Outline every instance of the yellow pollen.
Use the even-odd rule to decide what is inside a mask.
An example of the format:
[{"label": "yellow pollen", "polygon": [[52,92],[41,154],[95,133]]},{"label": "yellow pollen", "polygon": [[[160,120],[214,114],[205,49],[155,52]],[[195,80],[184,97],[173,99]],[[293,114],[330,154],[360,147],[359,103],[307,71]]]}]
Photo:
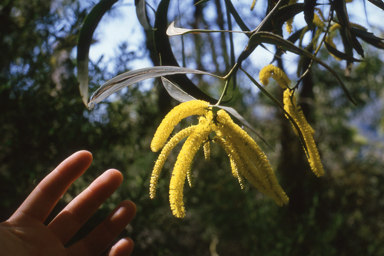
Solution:
[{"label": "yellow pollen", "polygon": [[[304,138],[304,142],[308,150],[307,155],[310,166],[315,175],[319,177],[323,175],[324,172],[319,153],[313,138],[314,132],[312,128],[308,123],[300,107],[298,107],[296,103],[296,99],[293,91],[287,89],[284,92],[284,108],[288,114],[292,117],[297,124]],[[294,129],[297,135],[298,134],[295,128]]]},{"label": "yellow pollen", "polygon": [[168,113],[159,126],[155,134],[151,143],[151,147],[152,151],[156,152],[163,147],[174,128],[181,120],[189,116],[194,115],[204,115],[207,111],[209,103],[204,101],[198,100],[194,100],[192,101],[184,102],[174,108]]},{"label": "yellow pollen", "polygon": [[269,84],[269,78],[273,78],[282,88],[282,89],[286,89],[291,82],[287,75],[279,68],[271,64],[269,64],[261,69],[260,74],[259,72],[259,77],[261,84],[265,85],[265,86]]},{"label": "yellow pollen", "polygon": [[165,162],[173,148],[183,139],[191,134],[196,127],[197,126],[191,126],[189,127],[184,129],[180,131],[174,136],[172,138],[164,147],[159,155],[159,156],[156,162],[151,176],[150,183],[150,197],[152,200],[155,196],[156,192],[156,188],[160,174]]}]

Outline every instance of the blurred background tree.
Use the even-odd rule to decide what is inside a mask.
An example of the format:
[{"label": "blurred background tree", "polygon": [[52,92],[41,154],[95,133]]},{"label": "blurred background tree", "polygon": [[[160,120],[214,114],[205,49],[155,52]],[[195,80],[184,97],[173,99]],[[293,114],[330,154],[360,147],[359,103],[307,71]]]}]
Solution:
[{"label": "blurred background tree", "polygon": [[[263,136],[275,150],[274,152],[255,138],[266,153],[290,199],[289,206],[281,208],[246,183],[243,191],[230,173],[230,168],[225,151],[212,144],[211,162],[205,161],[201,151],[194,161],[195,188],[186,188],[185,202],[188,210],[186,218],[181,220],[173,217],[169,208],[168,193],[169,178],[179,148],[174,150],[164,168],[155,200],[150,200],[148,195],[149,179],[157,154],[150,152],[149,145],[155,130],[163,117],[177,102],[170,98],[157,79],[149,90],[140,90],[140,83],[116,93],[114,97],[99,104],[92,113],[84,107],[78,89],[74,51],[81,26],[90,9],[73,0],[57,1],[5,1],[0,2],[0,24],[1,45],[0,82],[0,219],[7,219],[37,183],[62,160],[76,150],[87,149],[93,153],[94,161],[89,171],[76,182],[57,207],[56,212],[107,168],[116,168],[122,171],[125,181],[118,191],[87,224],[71,242],[82,236],[98,223],[122,199],[132,199],[138,206],[137,216],[124,232],[135,241],[135,255],[384,255],[384,211],[383,136],[380,132],[383,107],[382,103],[383,63],[376,49],[363,45],[365,52],[364,62],[355,64],[344,81],[358,106],[351,104],[333,78],[325,69],[314,65],[300,88],[300,102],[309,121],[316,132],[315,138],[322,156],[326,174],[320,180],[311,173],[301,145],[283,114],[269,98],[250,87],[246,77],[239,74],[236,88],[230,91],[232,99],[228,104],[244,116]],[[231,40],[229,34],[208,34],[188,35],[170,40],[175,55],[180,64],[222,75],[231,67]],[[177,19],[181,26],[195,28],[229,29],[226,11],[227,1],[211,1],[194,7],[190,5],[177,9],[177,3],[170,6],[169,21]],[[90,90],[94,90],[109,79],[132,68],[130,63],[144,55],[129,50],[129,45],[136,43],[129,41],[121,45],[112,62],[114,67],[111,72],[103,58],[89,64]],[[244,20],[255,28],[265,15],[266,1],[261,1],[252,14],[246,9],[250,3],[242,6]],[[208,77],[194,76],[191,80],[206,92],[216,97],[220,94],[219,82]],[[152,31],[146,30],[147,48],[144,56],[149,56],[155,66],[159,64]],[[340,76],[344,76],[344,68],[324,50],[319,54]],[[258,74],[259,67],[253,67],[252,60],[248,59],[243,63],[251,74]],[[280,99],[281,90],[272,84],[266,89]],[[297,66],[296,60],[290,62],[287,56],[285,67]],[[273,53],[263,52],[270,57],[266,63],[275,58]],[[111,16],[118,7],[118,2],[107,15]],[[148,12],[150,24],[154,15]],[[237,54],[244,49],[233,48]]]}]

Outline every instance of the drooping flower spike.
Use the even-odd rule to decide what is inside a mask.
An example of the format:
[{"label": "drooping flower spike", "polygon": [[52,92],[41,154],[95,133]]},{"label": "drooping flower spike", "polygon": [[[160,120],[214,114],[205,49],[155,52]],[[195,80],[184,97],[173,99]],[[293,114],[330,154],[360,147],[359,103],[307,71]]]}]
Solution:
[{"label": "drooping flower spike", "polygon": [[170,190],[169,188],[171,210],[176,217],[181,218],[185,217],[185,210],[183,200],[183,189],[188,170],[190,170],[193,159],[196,153],[204,141],[211,131],[210,122],[211,124],[213,116],[212,112],[208,112],[208,117],[204,120],[201,119],[199,123],[184,144],[177,158],[170,182]]},{"label": "drooping flower spike", "polygon": [[194,115],[204,115],[207,111],[209,103],[204,101],[198,100],[189,101],[179,105],[174,108],[168,113],[159,126],[152,140],[151,145],[152,152],[156,152],[162,148],[165,143],[172,132],[175,126],[183,119],[189,116]]},{"label": "drooping flower spike", "polygon": [[[296,98],[293,91],[288,89],[284,91],[284,108],[287,113],[292,117],[299,127],[300,130],[303,135],[304,139],[307,149],[307,155],[310,166],[315,175],[319,177],[325,174],[324,172],[317,147],[313,138],[314,132],[313,128],[309,125],[300,107],[296,103]],[[293,127],[296,133],[297,134],[296,128]]]},{"label": "drooping flower spike", "polygon": [[193,132],[196,127],[197,126],[191,126],[189,127],[184,129],[177,133],[163,148],[156,162],[151,176],[150,185],[150,197],[152,200],[155,196],[156,192],[156,188],[160,174],[165,162],[173,148],[183,139],[188,136]]},{"label": "drooping flower spike", "polygon": [[177,158],[172,175],[170,183],[169,195],[171,210],[176,217],[181,218],[185,217],[185,209],[183,201],[183,190],[186,178],[191,187],[193,184],[193,178],[191,168],[194,157],[199,148],[203,145],[205,155],[207,160],[209,153],[209,136],[211,132],[216,132],[216,137],[212,140],[223,147],[229,156],[233,175],[238,179],[241,187],[243,188],[243,177],[247,180],[264,194],[273,198],[278,205],[282,205],[288,203],[288,199],[284,192],[278,183],[271,167],[265,155],[249,135],[232,121],[230,117],[224,110],[220,110],[214,115],[208,102],[196,101],[182,103],[172,110],[164,119],[157,131],[151,145],[155,149],[162,147],[158,145],[164,145],[175,125],[178,124],[171,118],[174,118],[179,121],[189,115],[199,115],[199,124],[185,129],[176,134],[165,146],[161,152],[154,168],[151,179],[150,194],[152,199],[155,195],[155,191],[159,175],[166,159],[174,146],[184,138],[189,136],[185,142]]},{"label": "drooping flower spike", "polygon": [[236,124],[233,121],[230,117],[224,110],[217,111],[217,120],[221,125],[219,128],[225,136],[230,146],[231,151],[239,152],[240,161],[244,164],[244,168],[239,169],[242,175],[253,185],[263,193],[273,198],[278,205],[288,204],[288,198],[280,186],[269,162],[266,156],[253,139],[242,129]]},{"label": "drooping flower spike", "polygon": [[285,73],[284,71],[283,71],[279,68],[271,64],[269,64],[261,69],[260,74],[259,72],[259,77],[261,84],[265,85],[265,86],[269,84],[269,78],[271,78],[271,77],[280,85],[282,89],[287,89],[289,84],[290,86],[291,81]]},{"label": "drooping flower spike", "polygon": [[[286,21],[286,29],[289,34],[291,34],[293,31],[293,26],[292,28],[293,19],[295,18],[292,18]],[[290,4],[294,4],[298,1],[296,0],[289,0],[289,4],[292,5]]]},{"label": "drooping flower spike", "polygon": [[[275,79],[278,83],[284,90],[284,109],[293,119],[298,126],[304,138],[304,142],[306,146],[307,150],[304,148],[311,168],[315,175],[319,177],[324,174],[323,166],[322,166],[318,150],[315,143],[313,137],[315,133],[313,129],[308,123],[301,109],[296,102],[296,98],[294,94],[294,90],[289,89],[289,85],[290,81],[286,74],[280,69],[270,64],[265,67],[260,71],[259,78],[262,84],[266,85],[270,82],[267,80],[271,77]],[[299,135],[296,127],[292,124],[293,129],[296,135]]]}]

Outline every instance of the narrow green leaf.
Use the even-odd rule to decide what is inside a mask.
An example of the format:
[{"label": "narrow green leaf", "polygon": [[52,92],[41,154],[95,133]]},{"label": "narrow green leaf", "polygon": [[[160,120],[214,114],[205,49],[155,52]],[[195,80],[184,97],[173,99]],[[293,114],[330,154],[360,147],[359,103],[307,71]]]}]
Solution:
[{"label": "narrow green leaf", "polygon": [[276,17],[276,21],[280,24],[282,24],[286,21],[290,19],[295,17],[297,14],[301,13],[305,10],[304,7],[305,5],[302,3],[293,3],[295,4],[285,5],[283,6],[278,9],[275,16]]},{"label": "narrow green leaf", "polygon": [[115,77],[111,79],[97,89],[91,97],[88,107],[91,111],[94,107],[94,105],[98,103],[107,97],[123,88],[147,79],[154,78],[171,75],[184,74],[195,74],[208,75],[219,78],[221,78],[210,73],[202,71],[180,67],[170,66],[158,66],[156,67],[152,67],[135,70],[126,72]]},{"label": "narrow green leaf", "polygon": [[341,28],[340,32],[344,35],[347,41],[357,52],[360,56],[364,57],[364,51],[361,45],[352,31],[351,28],[347,11],[346,4],[345,0],[341,0],[337,1],[332,1],[332,6],[336,12],[339,23],[341,27]]},{"label": "narrow green leaf", "polygon": [[149,24],[147,12],[146,5],[146,0],[135,0],[136,12],[139,22],[145,30],[152,30],[152,26]]},{"label": "narrow green leaf", "polygon": [[360,29],[352,27],[352,29],[355,35],[363,40],[369,44],[375,47],[380,49],[384,49],[384,39],[382,38],[377,37],[372,33],[365,30]]},{"label": "narrow green leaf", "polygon": [[313,26],[313,22],[315,10],[316,2],[318,1],[314,0],[304,0],[304,17],[307,24],[309,28],[312,28]]},{"label": "narrow green leaf", "polygon": [[[237,12],[232,3],[230,0],[225,0],[226,7],[232,15],[239,26],[244,32],[249,32],[250,30],[245,24],[238,13]],[[250,36],[249,34],[248,36]]]},{"label": "narrow green leaf", "polygon": [[82,97],[84,103],[87,107],[88,97],[88,56],[93,34],[98,24],[103,16],[118,0],[102,0],[93,7],[91,11],[86,17],[83,24],[79,34],[77,50],[77,75],[79,83],[80,94]]},{"label": "narrow green leaf", "polygon": [[341,52],[331,45],[324,41],[325,46],[328,51],[336,57],[340,59],[346,60],[352,62],[361,62],[364,60],[357,59],[350,56],[342,52]]}]

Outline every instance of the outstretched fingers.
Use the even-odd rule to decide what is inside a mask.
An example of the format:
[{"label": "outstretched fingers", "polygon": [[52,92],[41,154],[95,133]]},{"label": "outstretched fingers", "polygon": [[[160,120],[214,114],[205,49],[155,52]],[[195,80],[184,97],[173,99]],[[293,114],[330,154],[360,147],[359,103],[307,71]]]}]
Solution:
[{"label": "outstretched fingers", "polygon": [[131,254],[133,250],[134,244],[132,240],[128,238],[124,238],[122,239],[121,239],[112,247],[107,255],[110,256],[127,256]]},{"label": "outstretched fingers", "polygon": [[[99,255],[108,248],[108,247],[118,235],[123,231],[127,224],[131,221],[134,216],[136,212],[136,207],[134,203],[130,201],[123,201],[116,207],[114,211],[109,214],[105,220],[82,240],[73,245],[68,248],[69,255],[81,255],[85,256],[92,255]],[[130,252],[133,248],[133,243],[129,240],[124,241],[120,240],[110,251],[109,255],[123,255],[122,253]]]},{"label": "outstretched fingers", "polygon": [[62,244],[66,244],[72,237],[96,211],[105,200],[107,200],[120,185],[123,179],[122,174],[116,170],[112,169],[105,172],[89,185],[89,187],[80,194],[64,208],[48,226],[49,229],[58,237]]},{"label": "outstretched fingers", "polygon": [[26,216],[30,217],[38,221],[43,222],[47,217],[63,194],[64,194],[69,187],[77,178],[83,174],[90,165],[92,161],[92,154],[87,151],[78,151],[65,160],[47,176],[43,179],[27,198],[13,215],[10,219],[22,218]]}]

